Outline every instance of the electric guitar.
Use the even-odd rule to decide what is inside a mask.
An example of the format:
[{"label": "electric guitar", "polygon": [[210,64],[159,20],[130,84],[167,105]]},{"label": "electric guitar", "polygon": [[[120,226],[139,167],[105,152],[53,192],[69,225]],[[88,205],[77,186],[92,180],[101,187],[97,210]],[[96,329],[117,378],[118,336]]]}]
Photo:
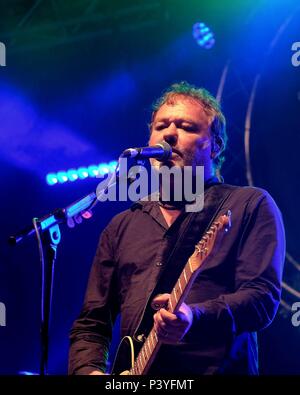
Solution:
[{"label": "electric guitar", "polygon": [[[231,225],[231,213],[229,210],[225,215],[219,216],[212,224],[201,239],[196,245],[193,253],[188,260],[177,281],[171,292],[168,303],[167,310],[175,314],[179,309],[181,305],[184,301],[195,279],[201,271],[203,265],[209,256],[215,253],[219,247],[224,235],[229,229]],[[146,375],[162,343],[158,338],[153,326],[151,330],[145,339],[142,346],[136,356],[135,349],[135,341],[129,336],[125,336],[121,341],[118,348],[112,370],[111,374],[136,375]]]}]

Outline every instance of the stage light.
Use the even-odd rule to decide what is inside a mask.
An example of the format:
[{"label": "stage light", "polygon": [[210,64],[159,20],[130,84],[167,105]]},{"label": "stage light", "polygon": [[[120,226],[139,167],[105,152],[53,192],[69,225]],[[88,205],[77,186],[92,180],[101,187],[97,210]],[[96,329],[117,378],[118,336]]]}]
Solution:
[{"label": "stage light", "polygon": [[108,164],[110,171],[110,172],[114,172],[116,170],[118,163],[117,161],[112,161]]},{"label": "stage light", "polygon": [[89,177],[97,177],[99,173],[99,171],[98,166],[94,165],[92,165],[88,167],[88,171]]},{"label": "stage light", "polygon": [[100,164],[98,170],[99,170],[99,174],[102,175],[108,174],[110,171],[108,164]]},{"label": "stage light", "polygon": [[72,168],[65,171],[63,170],[56,173],[50,173],[46,175],[46,181],[48,185],[52,186],[56,184],[62,184],[68,182],[72,182],[89,178],[104,177],[106,174],[114,172],[117,166],[118,162],[116,161],[112,161],[108,163],[101,163],[97,165],[93,164],[86,167],[80,167],[77,169]]},{"label": "stage light", "polygon": [[198,45],[206,49],[208,49],[212,48],[215,43],[214,35],[210,28],[207,26],[202,22],[198,22],[193,25],[193,36],[195,39]]},{"label": "stage light", "polygon": [[30,376],[37,375],[39,374],[35,372],[25,371],[19,371],[18,374],[21,375]]},{"label": "stage light", "polygon": [[62,171],[59,171],[57,174],[57,178],[59,183],[64,183],[68,181],[69,180],[66,172]]},{"label": "stage light", "polygon": [[53,185],[57,183],[58,181],[56,174],[52,173],[51,173],[46,176],[46,180],[47,184],[52,186]]},{"label": "stage light", "polygon": [[67,171],[68,180],[72,182],[78,179],[78,174],[76,170],[75,169],[71,169]]},{"label": "stage light", "polygon": [[84,179],[88,177],[89,177],[89,173],[87,168],[83,167],[81,167],[77,170],[78,176],[80,179]]}]

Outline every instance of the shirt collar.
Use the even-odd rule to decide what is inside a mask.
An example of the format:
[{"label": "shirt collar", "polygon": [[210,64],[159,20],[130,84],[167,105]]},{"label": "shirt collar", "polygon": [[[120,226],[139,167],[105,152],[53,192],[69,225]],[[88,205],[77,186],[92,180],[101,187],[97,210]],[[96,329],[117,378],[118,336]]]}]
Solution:
[{"label": "shirt collar", "polygon": [[[157,202],[159,199],[159,195],[158,190],[150,195],[148,195],[145,197],[134,203],[131,207],[132,210],[138,208],[142,209],[143,212],[147,212],[148,213],[153,210],[153,206],[158,206]],[[222,184],[224,182],[219,180],[216,176],[213,176],[206,181],[204,187],[205,190],[209,188],[214,185]]]}]

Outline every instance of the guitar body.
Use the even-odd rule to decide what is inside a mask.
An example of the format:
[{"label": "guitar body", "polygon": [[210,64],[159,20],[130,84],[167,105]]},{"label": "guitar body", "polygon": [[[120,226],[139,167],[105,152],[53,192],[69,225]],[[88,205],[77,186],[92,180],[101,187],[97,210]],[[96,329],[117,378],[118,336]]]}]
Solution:
[{"label": "guitar body", "polygon": [[137,353],[135,350],[141,349],[141,345],[138,345],[136,341],[135,341],[129,336],[125,336],[121,341],[118,347],[114,361],[112,369],[111,374],[123,375],[130,374],[129,371],[133,368],[135,360]]}]

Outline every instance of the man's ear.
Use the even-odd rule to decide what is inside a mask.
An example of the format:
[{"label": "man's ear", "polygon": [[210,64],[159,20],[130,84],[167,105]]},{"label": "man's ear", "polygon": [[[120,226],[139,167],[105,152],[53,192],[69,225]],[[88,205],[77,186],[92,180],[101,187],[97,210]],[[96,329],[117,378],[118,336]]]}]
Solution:
[{"label": "man's ear", "polygon": [[222,152],[224,147],[224,143],[223,139],[219,136],[215,136],[212,138],[211,147],[211,158],[214,159]]}]

